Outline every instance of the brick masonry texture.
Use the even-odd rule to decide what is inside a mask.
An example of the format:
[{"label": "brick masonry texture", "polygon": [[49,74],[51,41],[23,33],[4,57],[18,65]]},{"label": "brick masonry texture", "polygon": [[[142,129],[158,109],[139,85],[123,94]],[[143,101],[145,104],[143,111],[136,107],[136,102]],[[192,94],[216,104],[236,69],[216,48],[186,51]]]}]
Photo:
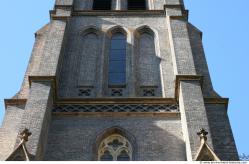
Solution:
[{"label": "brick masonry texture", "polygon": [[112,127],[119,127],[128,131],[130,135],[134,137],[136,142],[134,146],[135,151],[135,160],[154,160],[158,161],[162,160],[185,160],[185,145],[182,139],[181,128],[181,124],[179,118],[155,117],[109,117],[72,117],[54,116],[51,125],[49,133],[47,150],[45,160],[97,160],[94,159],[96,152],[93,152],[97,136],[104,131]]},{"label": "brick masonry texture", "polygon": [[231,128],[229,120],[227,114],[227,110],[225,106],[216,104],[213,105],[209,104],[211,105],[206,105],[208,119],[212,136],[213,143],[215,151],[222,160],[229,161],[238,160],[238,153],[236,148],[234,139],[233,137]]},{"label": "brick masonry texture", "polygon": [[195,68],[198,75],[202,75],[204,77],[203,82],[203,86],[206,86],[204,87],[203,88],[203,96],[206,97],[220,97],[214,90],[212,85],[211,80],[209,73],[208,66],[206,60],[204,51],[202,43],[201,32],[195,27],[191,24],[189,22],[188,27],[188,29],[190,40],[193,56]]},{"label": "brick masonry texture", "polygon": [[56,0],[56,3],[54,4],[59,5],[73,5],[74,0]]},{"label": "brick masonry texture", "polygon": [[166,4],[169,5],[176,5],[183,4],[183,0],[165,0]]},{"label": "brick masonry texture", "polygon": [[55,76],[56,74],[59,58],[62,47],[65,30],[66,26],[66,22],[62,21],[52,21],[51,24],[50,33],[49,31],[48,37],[44,46],[43,57],[41,60],[40,68],[39,71],[39,75],[42,76]]},{"label": "brick masonry texture", "polygon": [[[197,133],[199,129],[203,128],[210,132],[210,130],[207,118],[206,111],[204,104],[204,101],[202,97],[202,93],[200,85],[198,81],[182,81],[180,85],[180,91],[179,102],[182,119],[183,132],[185,136],[185,138],[187,145],[187,157],[189,160],[194,158],[199,148],[200,144],[199,140],[198,139],[199,137],[195,134]],[[212,148],[213,147],[212,142],[212,140],[208,140],[209,144]]]},{"label": "brick masonry texture", "polygon": [[177,73],[180,74],[192,75],[196,75],[196,72],[195,67],[193,61],[193,57],[192,50],[190,45],[190,41],[186,22],[182,20],[177,20],[173,19],[171,20],[170,21],[170,25],[172,36],[173,44],[175,55],[176,65]]},{"label": "brick masonry texture", "polygon": [[15,98],[24,99],[28,97],[29,91],[29,84],[28,77],[32,75],[37,75],[39,70],[39,68],[43,54],[44,49],[44,45],[45,45],[48,33],[50,29],[50,24],[48,24],[46,25],[36,32],[35,42],[33,48],[32,52],[27,69],[25,75],[22,85],[21,89],[17,95],[16,94]]},{"label": "brick masonry texture", "polygon": [[[108,69],[106,65],[108,57],[110,44],[110,38],[106,35],[107,31],[118,25],[127,30],[127,38],[128,42],[127,49],[127,66],[126,70],[127,74],[127,86],[126,84],[127,91],[124,97],[134,97],[133,90],[140,88],[135,88],[135,83],[136,81],[133,77],[137,74],[135,64],[132,64],[134,61],[136,49],[134,48],[135,44],[134,41],[128,41],[134,37],[136,29],[146,25],[152,29],[154,29],[155,41],[159,46],[154,48],[157,53],[156,60],[151,61],[151,58],[144,58],[146,64],[151,63],[157,66],[160,61],[160,70],[158,67],[146,72],[147,76],[143,76],[149,80],[150,76],[155,76],[153,72],[159,72],[161,77],[163,78],[163,84],[158,80],[155,79],[153,85],[156,81],[159,88],[163,85],[165,97],[174,97],[174,77],[172,63],[171,56],[168,39],[168,34],[163,31],[167,31],[166,20],[164,17],[128,17],[124,16],[118,17],[89,17],[85,16],[84,19],[75,17],[71,20],[67,28],[68,34],[67,42],[65,46],[63,61],[60,73],[59,92],[59,97],[78,97],[78,81],[84,77],[91,75],[93,77],[98,77],[91,84],[87,83],[86,86],[95,86],[101,94],[97,95],[101,97],[109,95],[107,90],[108,86],[107,81],[108,81],[107,77]],[[96,41],[96,44],[101,42],[102,52],[106,52],[101,56],[99,55],[97,59],[97,67],[95,72],[90,71],[94,68],[94,65],[90,63],[82,65],[83,61],[81,56],[84,54],[88,54],[89,49],[83,49],[84,45],[84,37],[80,34],[92,26],[99,30],[99,35]],[[86,55],[84,59],[88,60],[93,57]],[[84,70],[83,72],[79,72],[80,70]],[[84,68],[77,69],[81,67]]]},{"label": "brick masonry texture", "polygon": [[51,86],[50,82],[33,82],[30,91],[29,99],[28,100],[25,109],[25,113],[23,114],[22,121],[20,125],[19,132],[26,128],[29,129],[29,130],[32,134],[28,143],[27,144],[27,148],[29,152],[32,156],[33,155],[36,160],[41,160],[43,156],[45,150],[47,135],[48,127],[50,119],[52,107]]},{"label": "brick masonry texture", "polygon": [[5,160],[12,152],[14,148],[16,140],[16,138],[19,132],[19,128],[24,111],[25,106],[21,105],[19,106],[8,106],[6,110],[5,117],[1,128],[0,129],[0,160]]},{"label": "brick masonry texture", "polygon": [[[21,89],[12,99],[28,99],[25,105],[7,105],[3,126],[0,130],[0,160],[6,159],[20,141],[17,136],[24,128],[28,128],[32,134],[27,143],[27,148],[32,156],[32,160],[96,160],[98,144],[105,135],[110,135],[111,132],[119,132],[129,139],[134,149],[133,160],[167,160],[171,161],[178,160],[193,160],[200,145],[200,140],[196,134],[200,128],[204,128],[209,132],[208,143],[221,160],[239,160],[225,105],[217,104],[205,104],[205,98],[221,98],[213,89],[202,44],[201,32],[186,20],[183,0],[146,0],[147,10],[142,12],[123,11],[127,9],[127,0],[112,0],[112,12],[91,12],[93,0],[56,0],[54,9],[51,13],[51,21],[37,32],[33,50]],[[99,98],[115,98],[111,93],[120,94],[119,98],[143,98],[145,89],[153,89],[154,98],[175,98],[180,111],[180,116],[164,113],[147,115],[139,110],[134,115],[120,114],[124,111],[120,108],[120,113],[108,113],[102,112],[91,114],[87,112],[79,114],[80,110],[69,108],[73,105],[79,105],[85,100]],[[109,57],[110,53],[111,39],[116,32],[122,32],[126,37],[127,42],[126,49],[126,81],[125,85],[113,87],[108,85]],[[203,76],[203,82],[199,80],[181,80],[177,96],[175,82],[177,75],[190,75],[194,78],[198,75]],[[62,101],[67,99],[68,113],[57,111],[53,115],[52,110],[58,99]],[[57,84],[55,89],[52,81],[45,80],[29,81],[30,76],[41,76],[51,78],[55,77]],[[79,101],[79,104],[69,103],[72,101]],[[65,115],[71,112],[76,115]],[[146,112],[154,112],[150,110]]]}]

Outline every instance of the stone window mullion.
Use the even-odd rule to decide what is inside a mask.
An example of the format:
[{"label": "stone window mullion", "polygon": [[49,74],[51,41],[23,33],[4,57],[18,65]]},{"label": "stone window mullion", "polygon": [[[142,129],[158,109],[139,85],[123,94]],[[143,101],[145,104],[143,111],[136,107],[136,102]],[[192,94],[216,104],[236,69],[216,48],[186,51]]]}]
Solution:
[{"label": "stone window mullion", "polygon": [[[127,139],[122,136],[117,134],[114,134],[104,139],[100,144],[98,152],[98,159],[104,161],[112,160],[114,161],[130,161],[132,158],[132,148],[130,143]],[[119,160],[118,159],[119,156]]]}]

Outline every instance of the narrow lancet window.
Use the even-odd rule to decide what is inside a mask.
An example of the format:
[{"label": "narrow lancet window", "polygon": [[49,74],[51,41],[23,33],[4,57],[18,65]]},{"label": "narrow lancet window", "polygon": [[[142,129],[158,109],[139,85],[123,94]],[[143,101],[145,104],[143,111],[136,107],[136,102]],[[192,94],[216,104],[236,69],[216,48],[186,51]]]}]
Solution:
[{"label": "narrow lancet window", "polygon": [[136,31],[135,39],[136,37],[135,43],[136,57],[135,55],[136,63],[136,78],[137,94],[144,97],[154,97],[161,96],[161,72],[160,65],[161,59],[157,56],[155,35],[153,31],[148,27],[145,26],[140,28]]},{"label": "narrow lancet window", "polygon": [[112,36],[111,43],[109,59],[109,80],[108,82],[109,86],[120,86],[125,85],[126,79],[126,37],[123,33],[119,32],[117,33],[116,33]]}]

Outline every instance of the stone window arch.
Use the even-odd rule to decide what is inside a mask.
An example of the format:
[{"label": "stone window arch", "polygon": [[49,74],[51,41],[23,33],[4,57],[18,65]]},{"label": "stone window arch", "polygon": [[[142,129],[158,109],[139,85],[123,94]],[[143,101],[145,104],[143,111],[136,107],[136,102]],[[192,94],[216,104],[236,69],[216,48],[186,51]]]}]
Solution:
[{"label": "stone window arch", "polygon": [[135,31],[135,52],[136,78],[136,85],[137,95],[144,97],[150,97],[161,96],[161,71],[160,64],[161,60],[157,52],[157,39],[155,34],[153,30],[147,26],[142,26]]},{"label": "stone window arch", "polygon": [[98,160],[101,161],[131,161],[132,159],[132,154],[133,152],[131,143],[123,136],[119,134],[113,134],[103,139],[99,146],[98,151]]},{"label": "stone window arch", "polygon": [[[114,26],[108,29],[105,36],[105,43],[104,58],[103,71],[104,69],[103,78],[103,91],[104,95],[107,95],[111,97],[123,97],[127,95],[127,90],[129,79],[129,61],[128,63],[130,52],[130,42],[131,36],[129,30],[125,28],[118,25],[119,26]],[[111,80],[116,80],[117,81],[113,81]]]},{"label": "stone window arch", "polygon": [[98,29],[93,27],[90,27],[80,31],[80,39],[78,65],[79,65],[78,70],[78,79],[77,84],[78,92],[78,96],[83,97],[91,97],[96,95],[96,89],[98,85],[98,80],[97,76],[98,68],[98,64],[97,64],[99,60],[101,51],[101,40],[100,33]]}]

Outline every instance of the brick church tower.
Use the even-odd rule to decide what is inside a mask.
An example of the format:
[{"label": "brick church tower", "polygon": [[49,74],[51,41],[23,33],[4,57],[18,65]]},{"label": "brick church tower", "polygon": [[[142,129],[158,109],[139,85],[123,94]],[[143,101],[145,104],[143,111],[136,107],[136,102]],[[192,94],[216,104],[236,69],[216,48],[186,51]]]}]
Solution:
[{"label": "brick church tower", "polygon": [[202,32],[188,22],[188,12],[185,8],[182,0],[56,0],[54,8],[50,13],[51,21],[36,33],[36,39],[28,67],[20,90],[14,97],[5,100],[6,113],[3,125],[0,130],[0,160],[7,160],[135,160],[168,161],[235,160],[239,160],[233,136],[227,114],[228,99],[220,97],[213,89],[202,45]]}]

